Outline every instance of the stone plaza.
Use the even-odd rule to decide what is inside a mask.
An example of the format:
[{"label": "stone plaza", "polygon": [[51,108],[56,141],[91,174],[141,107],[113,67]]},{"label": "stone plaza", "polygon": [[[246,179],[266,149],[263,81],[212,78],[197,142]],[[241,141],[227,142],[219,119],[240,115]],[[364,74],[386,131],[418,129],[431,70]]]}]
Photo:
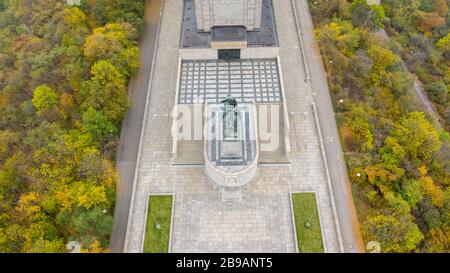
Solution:
[{"label": "stone plaza", "polygon": [[[240,60],[218,60],[218,53],[205,33],[201,32],[203,41],[209,40],[208,46],[197,46],[182,35],[186,16],[186,3],[192,5],[192,0],[165,0],[146,112],[131,206],[124,252],[142,252],[145,229],[148,196],[154,194],[174,194],[174,203],[170,247],[170,252],[296,252],[293,218],[290,201],[290,192],[314,192],[317,198],[325,252],[339,252],[339,231],[336,227],[336,218],[323,156],[318,125],[313,108],[313,91],[307,80],[294,19],[292,7],[287,1],[250,1],[252,18],[242,15],[234,18],[253,30],[269,23],[255,14],[257,8],[271,11],[274,15],[269,22],[275,26],[269,39],[275,39],[266,45],[267,39],[260,42],[265,46],[251,46],[258,34],[246,35],[247,43],[235,43],[240,48]],[[203,140],[182,143],[172,134],[174,121],[173,112],[178,105],[217,103],[231,93],[240,102],[279,105],[283,122],[280,135],[281,151],[261,153],[256,176],[242,189],[239,200],[224,201],[222,193],[206,174],[201,152]],[[201,25],[207,30],[213,27],[214,23],[202,21]],[[233,48],[233,41],[226,40],[223,44],[227,48]],[[200,158],[192,158],[187,153],[195,150]],[[223,23],[227,14],[221,14],[217,20]],[[260,121],[270,118],[259,116]],[[188,149],[182,149],[183,145],[189,145]]]}]

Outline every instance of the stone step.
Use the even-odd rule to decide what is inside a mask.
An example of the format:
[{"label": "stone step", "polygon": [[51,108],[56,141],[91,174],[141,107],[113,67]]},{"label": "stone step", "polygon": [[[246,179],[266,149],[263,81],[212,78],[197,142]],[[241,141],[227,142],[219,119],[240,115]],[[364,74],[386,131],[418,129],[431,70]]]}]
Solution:
[{"label": "stone step", "polygon": [[272,154],[269,153],[265,154],[260,154],[260,156],[258,162],[260,164],[286,164],[291,162],[290,159],[283,154],[278,154],[280,153]]},{"label": "stone step", "polygon": [[203,141],[199,140],[182,140],[178,142],[178,154],[177,158],[173,164],[180,165],[193,165],[204,164],[203,145]]},{"label": "stone step", "polygon": [[241,201],[242,199],[241,193],[240,189],[224,189],[222,192],[222,197],[223,201]]},{"label": "stone step", "polygon": [[[276,150],[272,151],[260,151],[258,163],[263,164],[281,164],[290,163],[290,160],[286,156],[285,152],[284,133],[284,123],[283,110],[280,105],[279,112],[279,122],[278,126],[279,130],[279,144]],[[262,117],[258,117],[265,122],[270,126],[271,122],[270,107],[268,107],[268,114]],[[260,147],[264,144],[260,140]]]}]

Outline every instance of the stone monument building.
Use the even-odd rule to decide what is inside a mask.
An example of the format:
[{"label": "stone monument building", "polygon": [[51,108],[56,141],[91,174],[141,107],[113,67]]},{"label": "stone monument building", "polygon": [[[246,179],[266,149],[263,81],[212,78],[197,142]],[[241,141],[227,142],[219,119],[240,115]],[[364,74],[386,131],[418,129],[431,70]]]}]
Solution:
[{"label": "stone monument building", "polygon": [[214,27],[233,26],[244,26],[249,32],[260,28],[261,22],[261,10],[262,0],[195,0],[195,5],[197,24],[197,30],[208,32]]},{"label": "stone monument building", "polygon": [[272,0],[185,0],[184,5],[182,29],[181,42],[181,48],[203,48],[226,49],[240,49],[250,47],[277,47],[277,39],[273,6]]},{"label": "stone monument building", "polygon": [[[185,133],[180,139],[178,120],[174,119],[174,136],[173,149],[174,164],[181,165],[204,164],[205,174],[223,194],[223,200],[241,199],[241,189],[247,186],[257,175],[259,163],[285,163],[289,161],[287,154],[289,150],[289,125],[286,107],[283,102],[282,87],[278,57],[279,53],[272,0],[184,0],[180,55],[180,72],[177,90],[178,109],[192,109],[200,107],[204,113],[201,123],[204,127],[203,139],[184,139]],[[264,123],[263,129],[271,128],[271,133],[277,134],[272,139],[275,148],[262,150],[259,148],[269,146],[259,140],[258,123]],[[261,136],[267,139],[267,132]],[[259,117],[261,110],[263,115]]]}]

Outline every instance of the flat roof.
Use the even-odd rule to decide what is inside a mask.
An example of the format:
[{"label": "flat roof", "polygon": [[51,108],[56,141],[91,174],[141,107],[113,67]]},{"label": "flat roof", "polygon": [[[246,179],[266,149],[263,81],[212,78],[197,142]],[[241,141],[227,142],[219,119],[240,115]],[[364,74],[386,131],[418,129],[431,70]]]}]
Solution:
[{"label": "flat roof", "polygon": [[[181,48],[210,48],[213,32],[200,32],[197,30],[197,26],[195,10],[195,0],[184,0],[184,4],[181,33]],[[247,31],[246,36],[248,47],[277,46],[278,42],[275,19],[272,0],[263,0],[262,5],[261,25],[260,29],[252,31]]]},{"label": "flat roof", "polygon": [[242,26],[221,26],[219,27],[214,27],[211,32],[212,37],[212,41],[217,42],[227,42],[242,41],[246,41],[247,39],[247,35],[246,28]]}]

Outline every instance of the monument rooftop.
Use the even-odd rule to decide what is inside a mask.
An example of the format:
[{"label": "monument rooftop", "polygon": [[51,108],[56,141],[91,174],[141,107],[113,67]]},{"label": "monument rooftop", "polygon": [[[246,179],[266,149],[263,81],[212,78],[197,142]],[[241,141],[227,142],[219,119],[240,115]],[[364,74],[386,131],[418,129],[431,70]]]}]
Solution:
[{"label": "monument rooftop", "polygon": [[[228,36],[228,39],[237,34],[226,34],[230,31],[218,28],[215,32],[213,27],[213,31],[198,29],[195,0],[184,0],[183,16],[181,34],[181,48],[210,48],[213,40],[212,37],[221,37]],[[260,24],[258,28],[252,29],[246,28],[247,33],[246,37],[247,46],[250,47],[273,46],[278,46],[277,34],[272,0],[262,0],[262,10],[260,18]],[[243,38],[239,29],[236,37]],[[243,26],[236,26],[238,29]],[[237,39],[234,36],[233,39]]]}]

